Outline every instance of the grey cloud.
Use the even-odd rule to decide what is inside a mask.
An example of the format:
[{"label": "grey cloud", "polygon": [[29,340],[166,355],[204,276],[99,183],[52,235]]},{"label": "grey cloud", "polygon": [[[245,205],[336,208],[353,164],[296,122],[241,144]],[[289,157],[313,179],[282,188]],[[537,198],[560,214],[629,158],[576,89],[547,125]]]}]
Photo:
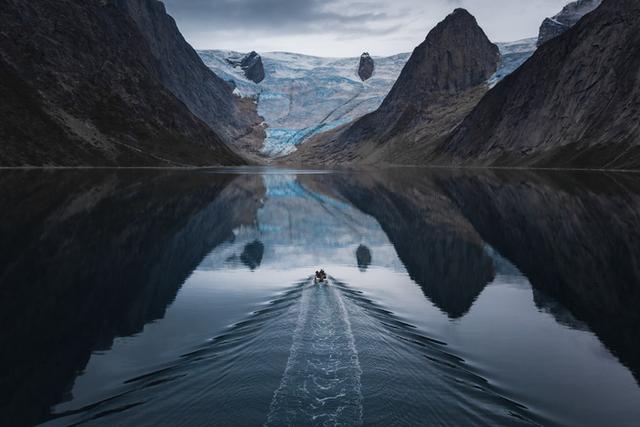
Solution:
[{"label": "grey cloud", "polygon": [[424,39],[428,31],[456,7],[464,7],[472,13],[493,41],[509,41],[536,35],[540,24],[545,17],[556,14],[569,0],[164,0],[169,13],[173,15],[186,38],[198,48],[225,48],[239,50],[261,49],[265,51],[284,50],[331,56],[358,55],[362,48],[377,54],[392,54],[411,50]]},{"label": "grey cloud", "polygon": [[[374,25],[381,28],[375,28],[375,30],[390,31],[384,24],[392,17],[388,12],[364,11],[351,5],[346,5],[338,0],[174,0],[165,0],[169,12],[180,22],[192,28],[207,29],[213,31],[232,31],[243,29],[254,31],[266,30],[273,34],[279,34],[297,32],[351,32],[359,29],[364,32],[374,29]],[[349,11],[359,11],[354,13]]]}]

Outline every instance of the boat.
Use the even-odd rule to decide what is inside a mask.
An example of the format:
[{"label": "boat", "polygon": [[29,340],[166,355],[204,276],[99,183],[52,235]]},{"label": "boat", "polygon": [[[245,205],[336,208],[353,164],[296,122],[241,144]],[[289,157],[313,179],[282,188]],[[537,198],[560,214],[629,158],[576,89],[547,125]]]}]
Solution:
[{"label": "boat", "polygon": [[322,270],[319,271],[321,272],[316,272],[315,276],[314,277],[314,283],[317,284],[323,284],[327,283],[327,277],[326,273]]}]

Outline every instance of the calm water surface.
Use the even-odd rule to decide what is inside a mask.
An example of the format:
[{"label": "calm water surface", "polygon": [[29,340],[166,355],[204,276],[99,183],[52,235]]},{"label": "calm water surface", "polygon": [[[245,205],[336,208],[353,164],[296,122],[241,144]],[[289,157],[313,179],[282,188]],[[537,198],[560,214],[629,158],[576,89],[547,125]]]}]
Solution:
[{"label": "calm water surface", "polygon": [[[243,169],[188,171],[0,171],[0,425],[219,426],[450,426],[638,426],[640,405],[640,177],[633,175],[430,171],[405,169],[357,173]],[[327,285],[314,285],[311,276],[321,266],[331,276]]]}]

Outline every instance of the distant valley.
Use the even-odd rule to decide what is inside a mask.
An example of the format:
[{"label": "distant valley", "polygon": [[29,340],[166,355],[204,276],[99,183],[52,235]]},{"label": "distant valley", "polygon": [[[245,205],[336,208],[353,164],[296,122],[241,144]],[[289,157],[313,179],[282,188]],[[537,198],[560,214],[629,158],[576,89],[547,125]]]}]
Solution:
[{"label": "distant valley", "polygon": [[[299,144],[318,134],[354,120],[377,109],[395,82],[410,56],[409,52],[386,57],[373,57],[374,68],[373,75],[364,82],[358,74],[359,57],[343,58],[325,58],[285,52],[260,53],[264,67],[265,79],[257,83],[248,78],[241,67],[234,66],[229,59],[243,57],[242,53],[230,51],[208,50],[198,52],[206,65],[219,76],[236,88],[235,93],[241,97],[256,99],[258,106],[258,113],[264,118],[266,126],[266,138],[262,151],[267,157],[279,157],[294,152]],[[536,50],[536,39],[532,38],[508,43],[498,43],[502,56],[500,67],[488,82],[492,86],[519,67]]]}]

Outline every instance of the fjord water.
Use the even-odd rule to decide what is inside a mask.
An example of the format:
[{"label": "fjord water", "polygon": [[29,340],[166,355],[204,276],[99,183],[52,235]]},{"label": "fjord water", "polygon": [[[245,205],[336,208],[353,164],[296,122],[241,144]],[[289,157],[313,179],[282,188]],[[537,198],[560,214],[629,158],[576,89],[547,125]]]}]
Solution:
[{"label": "fjord water", "polygon": [[[640,176],[622,174],[430,171],[406,169],[371,172],[298,171],[270,169],[215,170],[9,171],[0,172],[1,223],[0,260],[0,425],[264,425],[268,426],[337,425],[528,425],[633,426],[640,417]],[[311,275],[320,267],[329,273],[328,285],[314,285]]]}]

